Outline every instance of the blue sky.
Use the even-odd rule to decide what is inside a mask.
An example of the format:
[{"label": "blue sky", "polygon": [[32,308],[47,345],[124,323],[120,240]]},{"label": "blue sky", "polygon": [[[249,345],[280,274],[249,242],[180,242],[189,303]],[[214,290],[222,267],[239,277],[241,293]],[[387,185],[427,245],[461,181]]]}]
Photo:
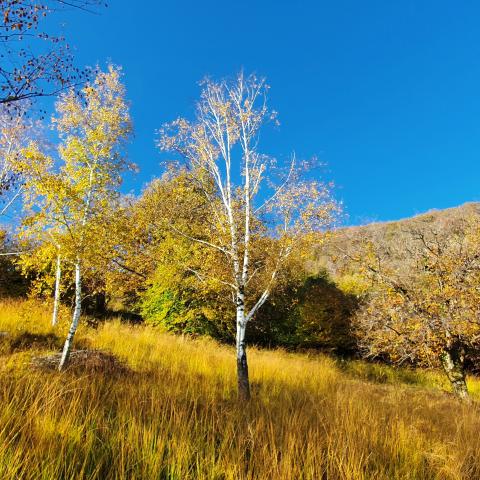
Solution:
[{"label": "blue sky", "polygon": [[126,180],[125,189],[139,191],[144,183],[160,172],[161,156],[154,146],[154,132],[165,122],[182,115],[189,115],[199,92],[198,82],[205,74],[216,78],[235,74],[240,69],[266,76],[271,87],[270,105],[279,112],[280,127],[266,132],[262,139],[263,151],[285,159],[293,152],[302,157],[316,156],[329,165],[325,176],[337,183],[337,196],[344,200],[350,223],[402,218],[434,208],[443,208],[480,200],[480,3],[472,1],[455,2],[447,1],[302,1],[263,0],[231,1],[145,1],[111,0],[108,8],[95,15],[72,12],[62,15],[70,43],[75,46],[78,64],[104,64],[109,60],[123,67],[137,135],[130,148],[130,158],[140,166],[141,173]]}]

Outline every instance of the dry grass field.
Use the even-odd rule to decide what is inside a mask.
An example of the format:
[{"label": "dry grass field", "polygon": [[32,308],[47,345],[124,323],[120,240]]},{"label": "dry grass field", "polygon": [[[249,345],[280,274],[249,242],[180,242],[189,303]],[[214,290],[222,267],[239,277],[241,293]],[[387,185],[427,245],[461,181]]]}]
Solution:
[{"label": "dry grass field", "polygon": [[[404,370],[357,362],[340,362],[325,356],[250,349],[250,365],[254,399],[248,404],[238,403],[235,392],[235,361],[233,349],[208,340],[177,337],[143,326],[133,327],[114,320],[94,329],[82,326],[76,337],[76,348],[99,350],[112,354],[121,363],[92,360],[89,364],[73,366],[63,373],[31,365],[33,359],[59,350],[68,325],[67,311],[55,331],[49,326],[50,316],[49,306],[33,301],[5,301],[0,304],[0,474],[1,480],[28,479],[216,480],[264,479],[281,480],[438,479],[480,479],[480,410],[475,400],[471,405],[463,405],[447,392],[441,373]],[[475,398],[480,390],[480,381],[470,377],[469,386]]]}]

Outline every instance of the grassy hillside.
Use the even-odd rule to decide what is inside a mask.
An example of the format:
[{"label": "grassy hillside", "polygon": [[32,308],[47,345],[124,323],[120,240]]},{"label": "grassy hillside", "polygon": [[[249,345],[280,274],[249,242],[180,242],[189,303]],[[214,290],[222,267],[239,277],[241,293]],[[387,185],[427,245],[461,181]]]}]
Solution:
[{"label": "grassy hillside", "polygon": [[[204,339],[194,340],[171,336],[149,328],[125,326],[118,322],[107,323],[95,330],[83,326],[75,340],[78,347],[109,351],[125,363],[123,368],[116,364],[66,370],[63,374],[31,367],[31,359],[58,349],[67,327],[67,316],[55,331],[49,327],[49,309],[36,301],[3,302],[0,307],[0,393],[0,479],[11,479],[233,479],[480,479],[480,418],[476,400],[472,405],[461,404],[444,391],[443,376],[434,372],[400,370],[357,362],[341,364],[325,356],[291,354],[281,351],[251,351],[250,360],[254,399],[247,405],[238,404],[235,394],[235,361],[232,349]],[[470,387],[475,398],[480,398],[480,381],[470,378]]]},{"label": "grassy hillside", "polygon": [[370,223],[365,225],[340,228],[331,235],[313,251],[307,266],[313,273],[324,268],[335,278],[351,265],[352,261],[347,254],[354,255],[358,253],[359,245],[366,240],[387,246],[394,246],[399,257],[391,259],[392,263],[400,267],[411,254],[407,251],[411,230],[432,230],[453,229],[456,222],[463,218],[480,215],[480,203],[472,202],[456,207],[439,210],[434,210],[408,218],[395,221]]}]

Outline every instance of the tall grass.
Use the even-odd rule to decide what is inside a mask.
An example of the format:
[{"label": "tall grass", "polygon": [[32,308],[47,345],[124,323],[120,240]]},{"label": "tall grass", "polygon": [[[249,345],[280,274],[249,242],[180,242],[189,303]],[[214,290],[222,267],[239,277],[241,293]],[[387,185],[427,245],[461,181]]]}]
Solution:
[{"label": "tall grass", "polygon": [[31,368],[29,362],[31,357],[58,347],[67,327],[67,315],[56,330],[51,329],[48,309],[35,301],[0,303],[0,331],[6,331],[0,364],[0,479],[179,479],[236,479],[386,479],[480,479],[480,419],[477,405],[463,405],[443,391],[438,374],[397,370],[355,362],[341,365],[327,357],[250,349],[250,358],[253,398],[249,404],[238,403],[235,393],[235,360],[232,349],[205,339],[193,340],[168,335],[149,328],[126,326],[117,321],[104,324],[94,331],[85,327],[78,332],[77,343],[111,352],[128,364],[130,372],[109,373],[49,372]]}]

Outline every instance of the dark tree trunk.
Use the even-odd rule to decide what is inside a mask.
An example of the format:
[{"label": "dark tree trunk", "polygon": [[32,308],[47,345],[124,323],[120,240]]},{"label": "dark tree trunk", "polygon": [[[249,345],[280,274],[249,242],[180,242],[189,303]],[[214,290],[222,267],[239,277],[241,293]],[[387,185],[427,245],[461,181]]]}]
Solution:
[{"label": "dark tree trunk", "polygon": [[247,357],[245,348],[240,352],[237,351],[237,373],[238,391],[239,399],[246,400],[250,399],[250,387],[248,369]]},{"label": "dark tree trunk", "polygon": [[469,398],[466,382],[466,378],[464,366],[465,358],[465,348],[457,341],[452,341],[448,347],[441,354],[441,360],[443,368],[451,384],[453,392],[456,396],[464,400],[470,399]]}]

